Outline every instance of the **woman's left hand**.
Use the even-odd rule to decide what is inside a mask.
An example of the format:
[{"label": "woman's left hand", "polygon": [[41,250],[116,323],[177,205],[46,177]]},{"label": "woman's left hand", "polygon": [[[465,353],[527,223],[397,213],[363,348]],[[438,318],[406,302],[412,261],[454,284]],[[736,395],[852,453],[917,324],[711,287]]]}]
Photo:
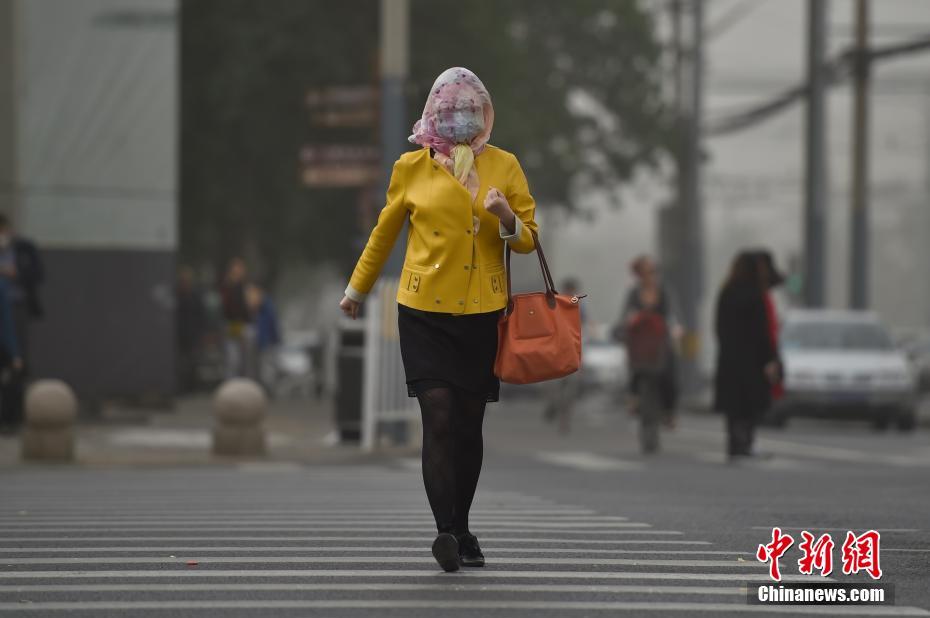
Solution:
[{"label": "woman's left hand", "polygon": [[514,214],[505,196],[497,189],[493,187],[489,187],[484,203],[485,209],[502,220],[506,220]]}]

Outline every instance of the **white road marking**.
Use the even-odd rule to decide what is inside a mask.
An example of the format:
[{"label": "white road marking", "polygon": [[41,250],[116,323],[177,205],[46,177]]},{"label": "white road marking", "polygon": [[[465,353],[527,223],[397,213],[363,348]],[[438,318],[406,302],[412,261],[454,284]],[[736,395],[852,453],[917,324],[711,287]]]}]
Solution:
[{"label": "white road marking", "polygon": [[[357,578],[386,577],[394,578],[439,576],[472,578],[523,579],[648,580],[703,581],[748,581],[771,582],[770,574],[738,573],[678,572],[612,572],[598,571],[519,571],[495,570],[491,568],[467,570],[445,575],[436,567],[432,569],[388,569],[384,570],[368,569],[270,569],[250,570],[204,569],[188,568],[182,564],[175,570],[158,569],[138,570],[82,570],[14,571],[4,572],[0,578],[5,580],[108,579],[125,579],[181,577],[185,579],[204,578],[292,578],[303,579],[326,578]],[[787,574],[782,576],[782,581],[797,582],[824,581],[835,581],[834,579],[799,575]]]},{"label": "white road marking", "polygon": [[[794,615],[907,616],[930,616],[930,612],[916,607],[872,606],[863,607],[845,606],[772,606],[731,603],[627,602],[617,601],[516,601],[468,600],[468,609],[499,609],[553,611],[617,611],[704,612],[772,613]],[[280,601],[192,601],[84,602],[79,609],[99,611],[143,610],[254,609],[258,610],[315,609],[462,609],[462,600],[419,600],[396,599],[392,600],[302,600]],[[75,611],[73,604],[58,602],[40,602],[36,603],[0,603],[0,611]]]},{"label": "white road marking", "polygon": [[[371,524],[351,526],[274,526],[270,525],[256,526],[224,526],[192,525],[163,527],[159,526],[120,527],[127,531],[156,531],[175,532],[203,528],[209,532],[231,532],[235,531],[254,532],[258,529],[279,532],[291,531],[366,532],[372,529]],[[538,532],[556,533],[571,535],[589,535],[593,534],[610,535],[682,535],[681,531],[657,530],[641,528],[607,529],[597,528],[573,529],[544,525],[536,526],[527,524],[505,531],[512,534],[534,534]],[[32,529],[31,532],[52,532],[56,533],[77,532],[114,532],[114,527],[57,527],[53,528]],[[391,534],[396,536],[399,529],[409,528],[413,530],[427,527],[432,524],[397,524],[390,525]],[[0,529],[0,533],[17,533],[15,529]]]},{"label": "white road marking", "polygon": [[[288,564],[299,563],[314,564],[357,563],[361,564],[394,563],[436,563],[430,555],[404,557],[379,555],[357,556],[334,555],[330,556],[200,556],[193,553],[180,558],[158,556],[140,557],[134,556],[112,557],[93,556],[85,557],[54,557],[6,558],[2,561],[6,566],[54,564],[68,565],[81,564],[173,564],[184,565],[187,560],[197,560],[201,566],[208,564]],[[718,560],[609,558],[591,556],[583,558],[550,557],[545,559],[546,564],[559,565],[661,566],[680,567],[767,569],[769,565],[756,561]],[[530,557],[509,557],[497,556],[493,558],[495,564],[530,565],[538,564],[540,559]],[[428,553],[424,547],[423,553]]]},{"label": "white road marking", "polygon": [[542,452],[536,454],[536,458],[546,463],[562,466],[584,471],[594,471],[598,472],[613,471],[633,471],[643,469],[643,464],[636,462],[632,462],[603,456],[588,452]]},{"label": "white road marking", "polygon": [[[393,534],[389,537],[377,536],[215,536],[146,536],[108,537],[28,537],[0,538],[0,543],[16,543],[18,547],[23,542],[115,542],[166,541],[172,542],[185,541],[208,542],[217,541],[264,542],[274,541],[287,542],[327,542],[350,541],[401,542],[417,541],[427,543],[431,543],[435,537],[413,533],[408,535],[400,534]],[[482,540],[500,542],[540,544],[549,543],[580,545],[711,545],[709,541],[653,539],[648,540],[630,539],[574,539],[543,537],[501,537],[490,535],[481,535]]]},{"label": "white road marking", "polygon": [[[328,546],[306,547],[282,546],[244,546],[240,545],[199,547],[195,546],[175,547],[130,546],[114,547],[70,547],[66,548],[54,547],[25,548],[21,547],[0,548],[0,554],[24,553],[28,554],[79,553],[95,554],[100,553],[119,553],[128,552],[169,554],[194,554],[208,552],[321,552],[329,551],[340,552],[371,552],[375,551],[423,553],[428,546],[424,544],[404,547],[390,546],[379,547],[362,544],[351,546]],[[663,554],[686,555],[708,555],[751,556],[750,552],[738,552],[718,550],[640,550],[576,548],[564,548],[504,546],[496,544],[489,550],[489,554],[500,555],[507,553],[536,553],[540,554],[559,553],[657,555]]]},{"label": "white road marking", "polygon": [[[111,508],[99,513],[89,514],[64,512],[56,510],[54,515],[31,511],[8,514],[0,514],[0,522],[26,521],[31,522],[56,521],[65,522],[125,520],[141,521],[152,520],[162,521],[170,519],[223,521],[233,519],[254,518],[263,521],[291,518],[309,519],[314,520],[332,518],[344,519],[346,516],[363,519],[379,519],[385,517],[412,516],[420,516],[424,514],[423,509],[412,509],[391,511],[384,510],[311,511],[269,511],[257,510],[246,512],[231,512],[227,510],[207,512],[196,512],[184,511],[182,516],[176,511],[168,513],[154,514],[146,510],[135,512],[115,512]],[[529,517],[546,520],[561,521],[590,521],[594,520],[617,521],[628,521],[627,517],[597,515],[592,511],[578,513],[540,510],[508,511],[473,511],[469,515],[470,519],[519,519]]]},{"label": "white road marking", "polygon": [[187,584],[181,583],[159,584],[91,584],[85,583],[73,585],[0,585],[0,593],[18,593],[22,595],[37,592],[206,592],[229,591],[235,592],[288,591],[296,592],[305,591],[449,591],[561,593],[571,592],[620,594],[627,593],[650,594],[746,595],[746,587],[706,586],[630,585],[523,584],[519,585],[504,584],[426,583],[422,584],[406,583],[307,583],[285,584],[233,583]]},{"label": "white road marking", "polygon": [[[63,520],[54,522],[36,522],[20,521],[0,524],[0,531],[5,530],[31,529],[38,532],[51,527],[79,529],[99,529],[101,524],[106,523],[110,529],[131,528],[146,528],[153,524],[160,524],[186,528],[201,528],[220,529],[232,526],[248,526],[254,529],[304,528],[311,526],[320,529],[335,526],[342,528],[349,526],[369,527],[377,523],[380,529],[386,529],[399,527],[430,526],[436,521],[430,517],[389,517],[366,519],[347,519],[343,518],[279,520],[247,519],[238,520],[180,519],[133,519],[117,520],[106,522],[98,520],[77,522]],[[483,525],[505,528],[515,527],[522,528],[650,528],[650,524],[635,522],[627,522],[611,520],[586,520],[572,521],[538,519],[528,520],[524,518],[510,519],[469,518],[469,521],[479,522]]]}]

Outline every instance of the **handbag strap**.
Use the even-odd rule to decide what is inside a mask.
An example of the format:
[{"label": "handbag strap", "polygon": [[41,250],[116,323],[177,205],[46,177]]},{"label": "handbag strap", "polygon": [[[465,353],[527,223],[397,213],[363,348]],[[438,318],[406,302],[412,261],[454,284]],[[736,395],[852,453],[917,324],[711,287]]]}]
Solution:
[{"label": "handbag strap", "polygon": [[[549,267],[536,231],[532,229],[530,229],[543,277],[546,290],[547,302],[552,309],[556,306],[555,296],[557,293]],[[508,241],[506,244],[506,259],[507,291],[507,304],[505,313],[509,313],[512,309],[512,300],[511,259],[512,250]]]}]

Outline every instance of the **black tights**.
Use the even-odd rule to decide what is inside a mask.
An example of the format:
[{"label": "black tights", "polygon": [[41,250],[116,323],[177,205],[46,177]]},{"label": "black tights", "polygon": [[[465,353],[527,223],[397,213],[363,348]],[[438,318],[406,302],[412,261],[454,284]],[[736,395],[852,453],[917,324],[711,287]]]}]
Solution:
[{"label": "black tights", "polygon": [[423,427],[422,468],[426,492],[439,532],[451,532],[458,535],[468,532],[468,515],[475,493],[482,465],[483,453],[482,428],[486,399],[450,386],[435,386],[418,393]]}]

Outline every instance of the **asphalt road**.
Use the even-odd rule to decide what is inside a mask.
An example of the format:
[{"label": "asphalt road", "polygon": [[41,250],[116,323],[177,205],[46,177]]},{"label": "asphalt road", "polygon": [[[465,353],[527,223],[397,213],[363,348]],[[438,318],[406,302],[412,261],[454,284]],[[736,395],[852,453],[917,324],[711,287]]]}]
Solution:
[{"label": "asphalt road", "polygon": [[[876,433],[865,425],[798,421],[785,430],[763,430],[758,444],[775,455],[769,460],[732,465],[724,461],[720,418],[694,415],[683,417],[675,431],[663,435],[663,453],[645,459],[637,453],[634,425],[605,400],[595,396],[581,404],[567,437],[541,421],[541,404],[528,399],[495,404],[488,409],[486,463],[473,518],[473,530],[481,539],[489,566],[451,574],[441,573],[428,552],[434,530],[415,459],[388,459],[362,464],[319,466],[279,463],[146,469],[22,468],[0,473],[0,615],[45,616],[459,616],[756,615],[930,615],[930,538],[927,533],[930,478],[930,431]],[[769,542],[773,525],[797,536],[801,529],[831,533],[839,546],[846,531],[880,530],[883,582],[896,585],[895,607],[748,607],[745,585],[768,582],[768,568],[753,557],[757,544]],[[800,579],[793,548],[781,563],[787,581]],[[864,576],[830,575],[837,582],[870,581]]]}]

